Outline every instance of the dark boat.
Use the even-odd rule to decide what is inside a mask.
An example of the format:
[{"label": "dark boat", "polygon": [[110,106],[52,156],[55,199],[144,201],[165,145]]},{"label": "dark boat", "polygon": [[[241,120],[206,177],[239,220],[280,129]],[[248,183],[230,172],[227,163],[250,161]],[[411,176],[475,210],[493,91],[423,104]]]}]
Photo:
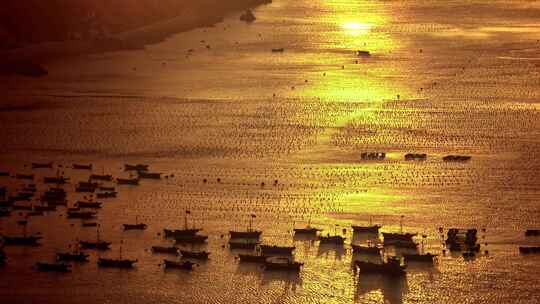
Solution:
[{"label": "dark boat", "polygon": [[139,223],[135,224],[123,224],[123,229],[126,230],[145,230],[147,227],[147,225],[143,223]]},{"label": "dark boat", "polygon": [[187,258],[198,259],[203,260],[207,260],[210,253],[205,251],[192,251],[180,250],[182,257]]},{"label": "dark boat", "polygon": [[239,254],[238,257],[241,263],[242,262],[260,263],[264,263],[266,261],[267,257],[263,255],[244,254]]},{"label": "dark boat", "polygon": [[112,181],[112,175],[108,175],[102,174],[104,175],[95,174],[91,174],[90,177],[90,179],[97,180],[108,181]]},{"label": "dark boat", "polygon": [[83,222],[82,225],[84,227],[97,227],[97,223],[95,222]]},{"label": "dark boat", "polygon": [[73,164],[73,169],[82,170],[92,170],[93,166],[92,164],[87,165],[79,164]]},{"label": "dark boat", "polygon": [[138,164],[134,165],[126,164],[125,165],[125,171],[147,171],[149,166],[150,165]]},{"label": "dark boat", "polygon": [[135,263],[138,261],[136,260],[124,259],[118,258],[120,259],[101,258],[98,258],[98,266],[102,267],[117,268],[133,268]]},{"label": "dark boat", "polygon": [[60,263],[49,263],[37,262],[35,265],[38,271],[49,272],[70,272],[71,270],[71,266],[70,264]]},{"label": "dark boat", "polygon": [[362,153],[361,154],[361,159],[364,160],[384,160],[386,156],[385,152],[364,152]]},{"label": "dark boat", "polygon": [[97,209],[101,208],[102,203],[101,202],[85,201],[77,201],[76,205],[81,208],[90,208]]},{"label": "dark boat", "polygon": [[381,248],[374,246],[367,246],[353,245],[354,244],[351,245],[354,254],[361,254],[376,255],[380,255],[381,251]]},{"label": "dark boat", "polygon": [[178,247],[172,246],[152,246],[152,252],[155,253],[162,253],[178,255]]},{"label": "dark boat", "polygon": [[32,169],[49,168],[53,168],[53,162],[49,162],[51,163],[32,163],[31,165]]},{"label": "dark boat", "polygon": [[523,254],[527,254],[540,253],[540,247],[533,246],[529,246],[525,247],[524,246],[520,246],[519,249],[520,253]]},{"label": "dark boat", "polygon": [[96,191],[96,188],[92,187],[76,186],[75,191],[77,192],[88,193],[92,193]]},{"label": "dark boat", "polygon": [[357,50],[356,52],[357,56],[362,57],[370,57],[371,55],[369,51],[361,50]]},{"label": "dark boat", "polygon": [[3,177],[11,175],[8,173],[10,172],[4,171],[0,171],[0,176],[4,176]]},{"label": "dark boat", "polygon": [[43,238],[40,236],[5,236],[4,234],[3,238],[4,238],[5,245],[25,245],[34,246],[39,245],[38,241]]},{"label": "dark boat", "polygon": [[80,262],[87,262],[88,260],[89,255],[85,253],[81,252],[58,252],[57,255],[57,260],[61,261]]},{"label": "dark boat", "polygon": [[165,269],[177,269],[192,270],[193,266],[197,264],[190,261],[172,261],[164,259],[163,263]]},{"label": "dark boat", "polygon": [[191,236],[175,236],[175,239],[176,243],[198,244],[206,242],[206,241],[208,237],[204,235],[193,235]]},{"label": "dark boat", "polygon": [[94,189],[98,187],[100,185],[96,182],[86,182],[82,181],[78,183],[78,187],[87,188],[94,188]]},{"label": "dark boat", "polygon": [[117,196],[117,192],[105,192],[101,193],[97,193],[97,198],[115,198]]},{"label": "dark boat", "polygon": [[91,211],[69,211],[67,212],[67,216],[68,218],[85,219],[90,219],[95,217],[96,215],[96,213]]},{"label": "dark boat", "polygon": [[408,161],[412,161],[416,160],[419,161],[423,161],[427,159],[427,154],[421,153],[423,154],[415,153],[407,153],[404,158]]},{"label": "dark boat", "polygon": [[33,180],[34,178],[34,174],[17,174],[15,175],[16,179],[18,179]]},{"label": "dark boat", "polygon": [[319,229],[307,226],[308,227],[302,228],[294,228],[294,231],[295,235],[316,235],[317,233],[318,232],[322,230],[320,229]]},{"label": "dark boat", "polygon": [[242,14],[240,15],[239,20],[249,23],[253,22],[257,19],[251,10],[247,10]]},{"label": "dark boat", "polygon": [[60,177],[44,177],[43,182],[44,180],[44,183],[60,184],[64,184],[70,179],[62,176],[58,176]]},{"label": "dark boat", "polygon": [[169,229],[164,229],[164,236],[168,238],[168,237],[173,238],[178,237],[189,236],[193,236],[197,234],[198,232],[202,230],[203,229],[195,228],[193,229],[177,229],[173,230]]},{"label": "dark boat", "polygon": [[117,178],[117,183],[120,185],[139,185],[139,179],[135,178],[133,179],[129,179]]},{"label": "dark boat", "polygon": [[540,236],[540,229],[528,229],[527,231],[526,229],[525,236]]},{"label": "dark boat", "polygon": [[262,233],[262,231],[259,231],[255,230],[253,231],[229,231],[231,239],[232,238],[253,238],[258,239]]},{"label": "dark boat", "polygon": [[412,238],[418,234],[414,233],[387,233],[383,232],[382,234],[385,241],[412,241]]},{"label": "dark boat", "polygon": [[161,179],[161,173],[154,173],[143,171],[137,171],[139,178],[150,179]]},{"label": "dark boat", "polygon": [[264,264],[265,270],[272,270],[291,271],[296,272],[300,271],[300,270],[303,265],[303,263],[293,261],[289,258],[273,257],[275,258],[269,258],[264,261]]},{"label": "dark boat", "polygon": [[364,261],[355,261],[355,265],[359,268],[361,273],[375,273],[384,275],[395,276],[401,276],[406,274],[405,270],[406,266],[401,264],[401,260],[396,257],[388,257],[386,262],[380,263],[376,263]]},{"label": "dark boat", "polygon": [[343,245],[344,243],[345,238],[341,236],[337,235],[332,236],[328,235],[329,236],[319,236],[318,239],[319,240],[321,244],[330,244]]},{"label": "dark boat", "polygon": [[258,240],[248,240],[234,239],[236,240],[231,240],[229,241],[229,245],[230,249],[245,249],[252,250],[256,248],[259,244]]},{"label": "dark boat", "polygon": [[361,226],[352,225],[353,233],[378,233],[381,226],[379,225]]},{"label": "dark boat", "polygon": [[292,255],[292,253],[295,249],[295,247],[294,246],[290,247],[284,246],[264,245],[260,245],[259,248],[262,254],[267,256],[272,255]]},{"label": "dark boat", "polygon": [[103,241],[100,240],[96,241],[80,241],[81,248],[86,249],[92,249],[105,250],[109,250],[110,248],[111,242]]},{"label": "dark boat", "polygon": [[284,52],[284,48],[273,48],[271,51],[274,53],[282,53]]},{"label": "dark boat", "polygon": [[406,262],[414,261],[415,262],[420,262],[433,263],[434,259],[438,256],[435,254],[428,253],[424,254],[416,253],[414,254],[403,254],[403,256]]},{"label": "dark boat", "polygon": [[465,162],[470,160],[471,158],[471,156],[457,155],[448,155],[443,157],[443,161],[448,162]]},{"label": "dark boat", "polygon": [[107,191],[114,192],[116,190],[115,187],[100,186],[97,188],[101,191]]}]

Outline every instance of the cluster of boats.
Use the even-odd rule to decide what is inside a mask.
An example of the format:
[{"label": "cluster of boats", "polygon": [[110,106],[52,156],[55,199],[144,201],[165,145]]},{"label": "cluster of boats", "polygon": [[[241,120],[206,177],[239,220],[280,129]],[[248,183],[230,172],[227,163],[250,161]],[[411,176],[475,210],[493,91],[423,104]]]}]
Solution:
[{"label": "cluster of boats", "polygon": [[[384,152],[362,152],[360,156],[362,160],[384,160],[386,155]],[[441,159],[445,162],[465,162],[470,160],[472,156],[462,155],[446,155]],[[423,153],[408,153],[403,157],[407,161],[423,161],[427,160],[427,154]]]}]

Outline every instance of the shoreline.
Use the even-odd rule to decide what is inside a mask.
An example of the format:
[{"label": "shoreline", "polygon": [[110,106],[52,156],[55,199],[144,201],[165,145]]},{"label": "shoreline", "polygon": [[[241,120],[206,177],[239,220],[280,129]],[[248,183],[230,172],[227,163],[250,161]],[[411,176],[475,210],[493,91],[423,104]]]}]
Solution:
[{"label": "shoreline", "polygon": [[47,42],[31,45],[21,48],[0,51],[0,76],[18,75],[36,77],[47,75],[46,67],[41,66],[54,61],[66,58],[108,52],[142,49],[146,46],[161,42],[175,34],[199,28],[210,27],[222,21],[227,14],[252,8],[260,5],[272,3],[272,0],[238,0],[231,3],[220,11],[214,10],[210,13],[198,12],[191,9],[186,10],[176,17],[156,22],[140,27],[101,38],[88,40],[74,40]]}]

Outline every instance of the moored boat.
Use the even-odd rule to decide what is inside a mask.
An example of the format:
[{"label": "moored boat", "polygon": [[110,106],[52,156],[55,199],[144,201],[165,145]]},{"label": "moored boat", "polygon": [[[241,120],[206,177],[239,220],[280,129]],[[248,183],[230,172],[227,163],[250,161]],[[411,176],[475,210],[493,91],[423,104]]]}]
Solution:
[{"label": "moored boat", "polygon": [[118,258],[120,259],[102,258],[98,258],[98,266],[102,267],[117,268],[133,268],[135,263],[138,261],[136,260],[126,259]]},{"label": "moored boat", "polygon": [[82,170],[92,170],[93,166],[92,164],[85,165],[83,164],[73,164],[72,167],[73,169]]},{"label": "moored boat", "polygon": [[147,227],[147,225],[143,223],[139,223],[135,224],[123,224],[123,229],[126,230],[145,230]]},{"label": "moored boat", "polygon": [[87,201],[77,201],[76,205],[81,208],[90,208],[97,209],[101,208],[102,203],[101,202]]},{"label": "moored boat", "polygon": [[112,181],[112,175],[102,174],[91,174],[90,177],[91,180],[97,180],[108,181]]},{"label": "moored boat", "polygon": [[258,240],[254,239],[231,239],[233,240],[229,240],[229,245],[230,249],[245,249],[252,250],[256,248],[259,244]]},{"label": "moored boat", "polygon": [[106,250],[110,249],[111,242],[110,242],[98,240],[96,241],[79,241],[81,248],[86,249],[91,249]]},{"label": "moored boat", "polygon": [[285,246],[265,245],[259,245],[259,248],[262,254],[263,255],[267,256],[274,255],[292,255],[292,253],[295,249],[294,245],[293,247]]},{"label": "moored boat", "polygon": [[164,259],[163,262],[165,270],[166,269],[177,269],[192,270],[193,266],[197,264],[190,261],[173,261]]},{"label": "moored boat", "polygon": [[207,260],[210,253],[206,251],[194,251],[180,250],[180,252],[183,258],[189,258],[203,260]]},{"label": "moored boat", "polygon": [[296,272],[300,271],[300,270],[303,265],[303,263],[297,262],[289,258],[277,257],[273,257],[275,258],[269,258],[264,261],[264,266],[266,270],[272,270],[291,271]]},{"label": "moored boat", "polygon": [[294,228],[294,231],[295,235],[316,235],[321,229],[316,228],[308,226],[304,228]]},{"label": "moored boat", "polygon": [[85,253],[81,252],[58,252],[56,253],[57,257],[57,260],[61,261],[80,262],[87,262],[89,257],[89,255]]},{"label": "moored boat", "polygon": [[96,213],[91,211],[69,211],[67,212],[67,216],[68,218],[83,219],[90,219],[95,217],[96,215]]},{"label": "moored boat", "polygon": [[37,262],[35,265],[37,270],[39,271],[48,272],[70,272],[71,270],[71,266],[70,264],[60,263],[51,263]]},{"label": "moored boat", "polygon": [[39,245],[38,241],[43,238],[40,236],[25,236],[27,235],[19,236],[8,236],[4,235],[1,237],[3,237],[5,245],[27,245],[32,246]]},{"label": "moored boat", "polygon": [[117,192],[113,191],[111,191],[107,192],[97,193],[97,198],[115,198],[117,196]]},{"label": "moored boat", "polygon": [[359,268],[361,273],[375,273],[384,275],[395,276],[401,276],[406,274],[405,270],[406,266],[401,264],[401,260],[397,257],[388,257],[386,262],[379,263],[375,263],[366,261],[355,261],[355,266]]},{"label": "moored boat", "polygon": [[249,231],[229,231],[230,237],[233,238],[254,238],[258,239],[261,236],[262,232],[263,231],[251,230],[253,231],[247,230]]},{"label": "moored boat", "polygon": [[389,233],[383,232],[382,234],[385,241],[412,241],[412,238],[416,236],[418,234],[414,233]]},{"label": "moored boat", "polygon": [[48,162],[50,163],[32,163],[31,165],[32,169],[50,168],[53,168],[53,162]]},{"label": "moored boat", "polygon": [[127,171],[147,171],[149,166],[150,165],[140,164],[133,165],[127,164],[124,165],[124,170]]},{"label": "moored boat", "polygon": [[178,255],[179,251],[178,247],[172,246],[152,246],[152,248],[151,248],[153,253],[162,253]]},{"label": "moored boat", "polygon": [[354,254],[361,254],[376,255],[380,255],[381,251],[381,248],[374,246],[364,246],[351,244],[352,249]]},{"label": "moored boat", "polygon": [[117,178],[117,184],[122,185],[139,185],[139,179],[137,178],[131,179]]},{"label": "moored boat", "polygon": [[260,263],[264,263],[266,260],[267,256],[262,255],[244,254],[239,254],[238,257],[241,263],[242,262]]},{"label": "moored boat", "polygon": [[190,236],[175,236],[175,239],[176,243],[196,244],[200,244],[206,242],[206,241],[208,237],[204,235],[194,235]]}]

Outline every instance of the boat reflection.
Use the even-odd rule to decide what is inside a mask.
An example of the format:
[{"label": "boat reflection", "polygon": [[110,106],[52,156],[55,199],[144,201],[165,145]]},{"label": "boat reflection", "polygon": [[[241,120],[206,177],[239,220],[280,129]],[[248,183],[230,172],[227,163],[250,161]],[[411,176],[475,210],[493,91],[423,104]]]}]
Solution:
[{"label": "boat reflection", "polygon": [[261,280],[261,286],[268,285],[274,283],[284,283],[283,286],[284,293],[291,291],[296,291],[297,286],[302,286],[302,281],[300,273],[296,272],[274,271],[266,271],[262,273]]},{"label": "boat reflection", "polygon": [[359,274],[356,285],[356,289],[354,297],[355,302],[363,302],[364,299],[369,293],[379,291],[382,295],[383,299],[382,303],[397,304],[403,303],[403,297],[408,291],[407,276],[397,277],[389,277],[377,274]]},{"label": "boat reflection", "polygon": [[317,251],[317,257],[323,257],[328,258],[333,254],[335,259],[337,260],[341,260],[341,259],[346,252],[345,248],[341,245],[327,244],[320,244]]}]

